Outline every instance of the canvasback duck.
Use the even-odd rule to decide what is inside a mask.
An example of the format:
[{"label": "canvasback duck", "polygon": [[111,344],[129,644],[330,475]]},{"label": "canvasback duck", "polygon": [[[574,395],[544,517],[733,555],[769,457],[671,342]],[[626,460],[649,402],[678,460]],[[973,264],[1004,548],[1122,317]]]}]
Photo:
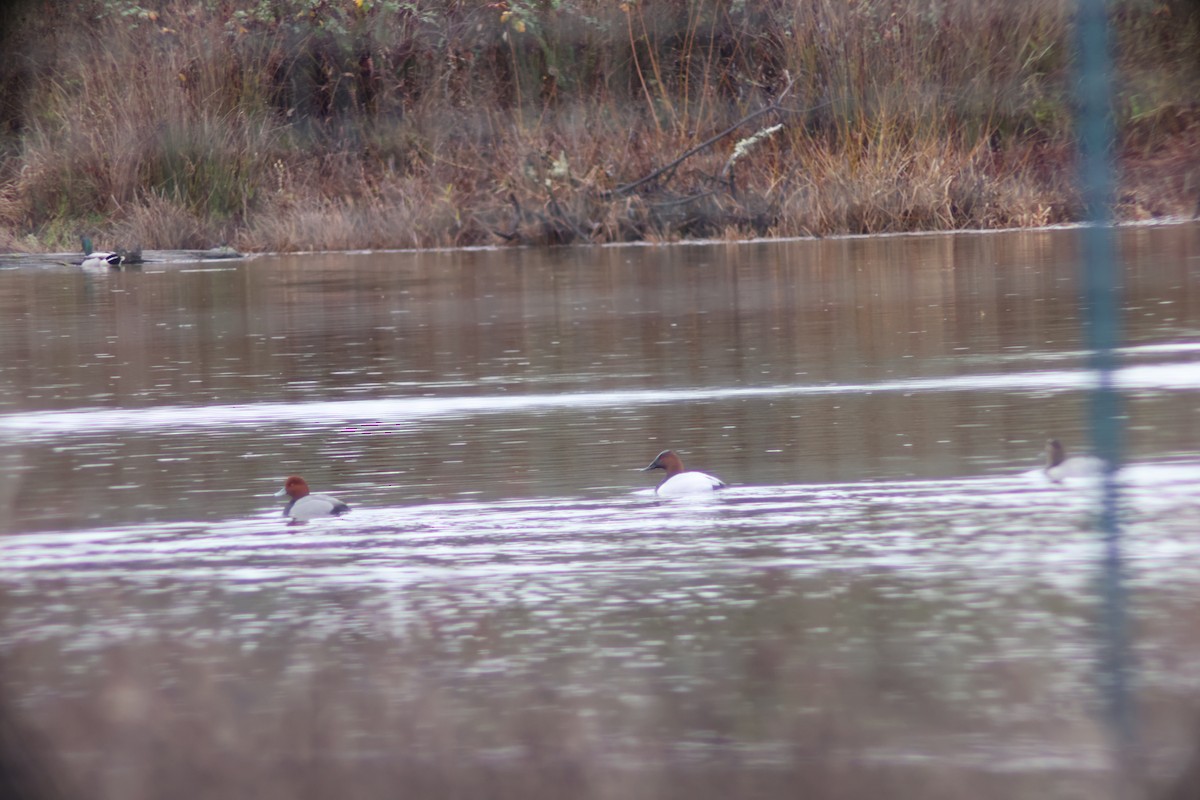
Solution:
[{"label": "canvasback duck", "polygon": [[279,497],[288,496],[292,498],[284,509],[283,514],[297,520],[306,520],[329,516],[337,516],[349,511],[350,507],[345,503],[331,496],[320,494],[311,494],[307,483],[302,477],[292,476],[287,478],[284,487],[273,496]]},{"label": "canvasback duck", "polygon": [[656,489],[656,494],[663,497],[670,497],[701,493],[710,493],[725,487],[725,483],[713,476],[696,471],[685,471],[682,459],[673,451],[668,449],[663,451],[646,467],[642,471],[647,472],[657,469],[666,470],[666,475]]},{"label": "canvasback duck", "polygon": [[1058,439],[1049,439],[1045,444],[1046,464],[1044,470],[1047,478],[1053,482],[1058,483],[1068,478],[1092,478],[1101,476],[1104,471],[1104,461],[1094,456],[1079,456],[1067,458],[1065,448]]}]

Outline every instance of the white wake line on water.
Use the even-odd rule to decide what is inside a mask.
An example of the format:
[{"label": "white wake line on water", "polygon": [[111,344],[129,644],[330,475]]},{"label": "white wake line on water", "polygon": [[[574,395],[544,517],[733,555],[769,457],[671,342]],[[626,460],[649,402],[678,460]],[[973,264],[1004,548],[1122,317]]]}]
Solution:
[{"label": "white wake line on water", "polygon": [[[1095,371],[1080,369],[955,376],[848,384],[666,389],[548,394],[501,394],[441,397],[433,396],[200,406],[162,406],[142,408],[94,408],[20,413],[0,416],[0,434],[85,435],[107,430],[168,428],[181,429],[246,426],[267,426],[298,423],[339,424],[362,422],[407,423],[430,418],[535,411],[547,409],[581,409],[808,395],[996,391],[1048,393],[1089,390],[1098,385]],[[1113,373],[1113,385],[1120,391],[1179,391],[1200,389],[1200,362],[1135,365]]]}]

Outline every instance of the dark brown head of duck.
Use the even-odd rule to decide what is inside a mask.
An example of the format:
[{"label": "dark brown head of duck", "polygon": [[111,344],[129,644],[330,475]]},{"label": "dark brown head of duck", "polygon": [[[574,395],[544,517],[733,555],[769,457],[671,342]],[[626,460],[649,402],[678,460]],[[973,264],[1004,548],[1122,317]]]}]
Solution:
[{"label": "dark brown head of duck", "polygon": [[657,469],[663,469],[667,473],[666,477],[669,478],[680,473],[684,472],[684,466],[682,461],[678,455],[672,450],[668,449],[663,451],[657,455],[655,459],[646,467],[641,471],[648,472]]}]

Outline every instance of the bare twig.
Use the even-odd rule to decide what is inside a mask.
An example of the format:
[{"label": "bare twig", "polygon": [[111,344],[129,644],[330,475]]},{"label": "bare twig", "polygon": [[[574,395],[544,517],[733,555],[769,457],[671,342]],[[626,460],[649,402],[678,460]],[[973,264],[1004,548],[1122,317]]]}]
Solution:
[{"label": "bare twig", "polygon": [[605,199],[626,194],[674,169],[681,163],[687,159],[733,133],[747,123],[767,113],[780,109],[780,103],[790,91],[794,81],[789,75],[788,82],[782,91],[772,101],[762,108],[742,118],[726,129],[688,150],[671,162],[655,170],[649,174],[631,183],[616,188],[600,195]]}]

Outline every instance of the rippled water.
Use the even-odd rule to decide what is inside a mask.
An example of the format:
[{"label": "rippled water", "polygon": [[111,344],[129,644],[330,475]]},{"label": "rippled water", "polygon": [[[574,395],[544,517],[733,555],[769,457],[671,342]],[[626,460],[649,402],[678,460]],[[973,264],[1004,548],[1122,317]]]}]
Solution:
[{"label": "rippled water", "polygon": [[[776,795],[798,780],[846,793],[887,792],[898,774],[913,796],[953,796],[987,785],[998,795],[1091,796],[1110,790],[1112,762],[1098,681],[1098,542],[1091,486],[1050,484],[1035,470],[1047,435],[1084,450],[1087,373],[1074,282],[1075,231],[708,246],[294,256],[97,274],[62,268],[0,270],[0,586],[5,596],[0,632],[9,692],[75,778],[109,797],[176,795],[199,764],[220,763],[214,787],[265,785],[288,797],[311,785],[425,785],[427,795],[571,796]],[[1158,781],[1187,758],[1200,653],[1192,622],[1200,605],[1200,468],[1196,392],[1200,385],[1200,226],[1125,229],[1126,345],[1120,354],[1130,465],[1120,473],[1139,721]],[[732,485],[712,501],[658,502],[641,467],[666,446]],[[350,516],[290,527],[271,494],[291,472],[352,504]]]}]

